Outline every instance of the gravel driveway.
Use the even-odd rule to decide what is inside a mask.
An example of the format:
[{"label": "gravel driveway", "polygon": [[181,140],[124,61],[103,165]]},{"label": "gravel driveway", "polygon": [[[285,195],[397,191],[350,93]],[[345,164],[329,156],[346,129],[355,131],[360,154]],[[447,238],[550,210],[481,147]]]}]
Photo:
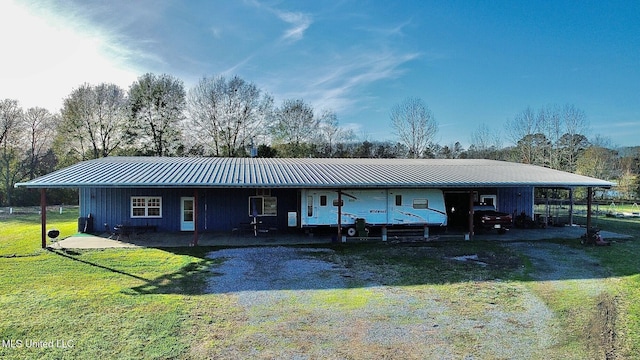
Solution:
[{"label": "gravel driveway", "polygon": [[[230,297],[237,308],[236,323],[224,333],[225,340],[217,343],[208,355],[218,358],[291,358],[299,359],[394,358],[482,359],[529,359],[553,357],[559,331],[553,312],[525,286],[520,283],[496,280],[410,286],[385,286],[384,277],[394,273],[391,269],[372,266],[354,258],[340,256],[330,249],[319,249],[276,247],[229,249],[211,252],[207,257],[224,260],[212,272],[207,288],[209,293]],[[565,358],[571,358],[571,354],[560,354]]]}]

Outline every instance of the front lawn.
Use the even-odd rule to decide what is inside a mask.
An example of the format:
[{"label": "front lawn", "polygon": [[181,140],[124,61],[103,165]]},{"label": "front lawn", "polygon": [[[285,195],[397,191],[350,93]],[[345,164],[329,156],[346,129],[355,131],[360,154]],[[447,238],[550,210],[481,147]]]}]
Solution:
[{"label": "front lawn", "polygon": [[[427,354],[453,358],[472,356],[485,359],[510,358],[640,358],[640,305],[634,300],[640,298],[640,225],[638,221],[609,218],[598,219],[599,228],[633,235],[634,239],[615,242],[611,247],[582,247],[576,239],[562,239],[547,244],[561,259],[565,249],[592,259],[584,274],[609,274],[605,276],[567,276],[549,280],[536,280],[542,266],[515,246],[494,242],[438,242],[414,246],[373,243],[327,246],[331,253],[320,252],[317,257],[345,270],[345,286],[327,289],[306,284],[302,291],[295,288],[258,292],[257,304],[243,302],[246,294],[205,292],[208,277],[216,277],[224,259],[208,259],[205,255],[214,248],[119,249],[70,251],[40,249],[39,215],[4,216],[0,222],[0,302],[4,311],[0,323],[1,358],[81,358],[170,358],[305,357],[365,358],[390,356],[419,357]],[[61,216],[57,211],[48,214],[48,225],[60,229],[63,237],[76,233],[78,212],[65,211]],[[477,254],[477,261],[459,261],[454,258]],[[494,326],[506,326],[513,333],[505,334]],[[586,285],[603,290],[592,294]]]}]

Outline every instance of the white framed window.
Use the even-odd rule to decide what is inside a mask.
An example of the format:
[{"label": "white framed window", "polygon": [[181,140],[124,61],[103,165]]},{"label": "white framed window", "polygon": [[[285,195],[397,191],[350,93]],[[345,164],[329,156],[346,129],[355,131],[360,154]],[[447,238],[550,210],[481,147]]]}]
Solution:
[{"label": "white framed window", "polygon": [[497,195],[480,195],[480,202],[485,204],[487,205],[491,205],[495,207],[496,207],[497,203]]},{"label": "white framed window", "polygon": [[162,218],[162,198],[157,196],[131,196],[131,218]]},{"label": "white framed window", "polygon": [[249,216],[277,216],[277,198],[269,196],[249,196]]}]

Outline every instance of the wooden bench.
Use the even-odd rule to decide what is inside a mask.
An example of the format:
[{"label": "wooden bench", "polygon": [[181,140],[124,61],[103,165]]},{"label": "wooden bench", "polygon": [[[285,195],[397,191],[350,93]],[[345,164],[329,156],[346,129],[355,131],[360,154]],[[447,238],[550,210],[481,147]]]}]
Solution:
[{"label": "wooden bench", "polygon": [[114,228],[114,232],[108,237],[116,236],[116,240],[120,240],[121,236],[125,236],[130,239],[130,235],[133,234],[138,235],[143,234],[149,231],[157,232],[157,226],[153,225],[134,225],[136,226],[118,224]]}]

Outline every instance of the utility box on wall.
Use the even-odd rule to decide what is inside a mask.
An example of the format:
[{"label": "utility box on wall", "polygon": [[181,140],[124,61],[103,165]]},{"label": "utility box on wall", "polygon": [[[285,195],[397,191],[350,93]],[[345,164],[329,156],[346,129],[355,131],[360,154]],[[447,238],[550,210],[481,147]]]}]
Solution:
[{"label": "utility box on wall", "polygon": [[297,212],[288,212],[288,227],[296,227],[297,225]]}]

